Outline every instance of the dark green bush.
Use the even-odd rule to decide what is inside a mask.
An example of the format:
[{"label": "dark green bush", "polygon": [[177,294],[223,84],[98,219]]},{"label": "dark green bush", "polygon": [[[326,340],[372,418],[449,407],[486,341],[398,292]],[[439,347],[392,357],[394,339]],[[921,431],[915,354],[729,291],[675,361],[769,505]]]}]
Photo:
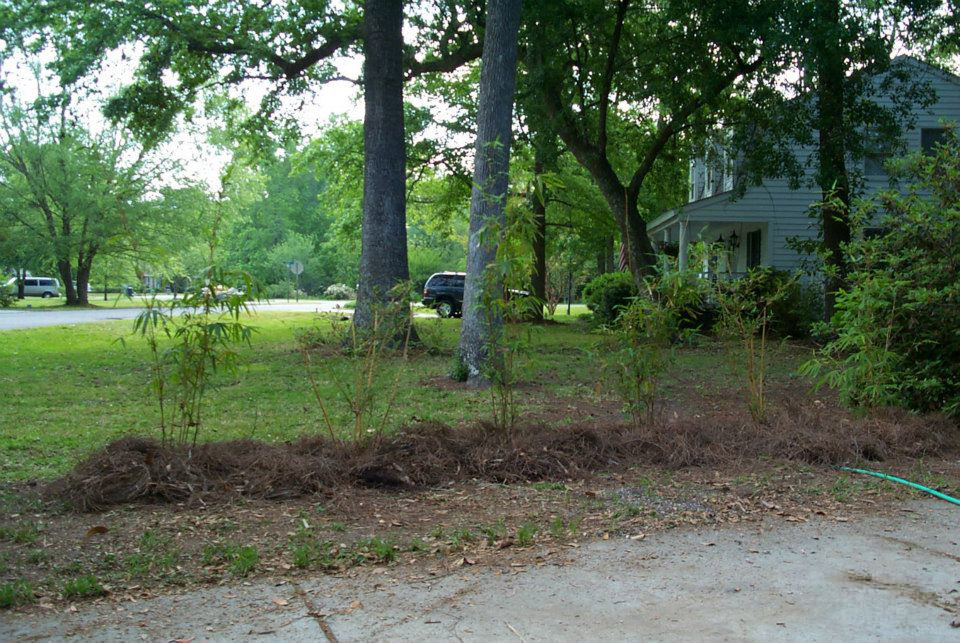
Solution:
[{"label": "dark green bush", "polygon": [[832,326],[835,338],[801,370],[836,388],[848,403],[865,406],[899,406],[918,411],[941,411],[960,418],[960,238],[960,145],[953,130],[932,156],[915,155],[899,163],[897,173],[912,183],[906,195],[896,190],[879,194],[872,202],[859,207],[851,216],[855,226],[877,228],[877,211],[884,213],[880,221],[882,234],[856,240],[847,246],[848,287],[838,294]]},{"label": "dark green bush", "polygon": [[583,291],[583,298],[588,308],[594,313],[595,317],[601,324],[609,325],[615,322],[622,309],[630,304],[630,299],[638,294],[636,286],[629,272],[613,272],[600,275],[587,284]]},{"label": "dark green bush", "polygon": [[754,308],[759,310],[764,302],[771,302],[768,312],[769,318],[768,331],[777,337],[808,338],[812,327],[821,317],[822,303],[822,294],[816,286],[800,282],[790,273],[769,267],[757,267],[752,269],[742,278],[723,285],[729,294],[744,302],[755,302]]}]

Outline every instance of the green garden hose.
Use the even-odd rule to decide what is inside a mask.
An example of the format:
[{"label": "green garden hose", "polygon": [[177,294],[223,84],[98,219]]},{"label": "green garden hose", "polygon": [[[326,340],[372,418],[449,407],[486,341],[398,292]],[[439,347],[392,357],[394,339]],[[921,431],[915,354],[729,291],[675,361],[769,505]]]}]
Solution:
[{"label": "green garden hose", "polygon": [[960,500],[947,495],[938,491],[915,483],[907,480],[886,474],[867,470],[847,467],[835,467],[843,471],[867,475],[887,480],[905,485],[927,493],[956,505],[960,505]]}]

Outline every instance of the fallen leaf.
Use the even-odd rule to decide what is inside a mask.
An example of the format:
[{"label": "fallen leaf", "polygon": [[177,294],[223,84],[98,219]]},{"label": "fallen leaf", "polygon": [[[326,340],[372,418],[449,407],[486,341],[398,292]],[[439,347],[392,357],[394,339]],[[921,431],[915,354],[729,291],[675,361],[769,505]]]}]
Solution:
[{"label": "fallen leaf", "polygon": [[84,537],[84,541],[86,541],[97,535],[107,534],[110,530],[105,526],[99,525],[89,528],[86,532]]},{"label": "fallen leaf", "polygon": [[274,598],[273,597],[272,602],[278,606],[282,606],[281,607],[289,605],[289,601],[285,599],[281,598]]},{"label": "fallen leaf", "polygon": [[360,609],[364,606],[363,605],[359,600],[356,600],[351,603],[350,609],[357,610],[355,609]]}]

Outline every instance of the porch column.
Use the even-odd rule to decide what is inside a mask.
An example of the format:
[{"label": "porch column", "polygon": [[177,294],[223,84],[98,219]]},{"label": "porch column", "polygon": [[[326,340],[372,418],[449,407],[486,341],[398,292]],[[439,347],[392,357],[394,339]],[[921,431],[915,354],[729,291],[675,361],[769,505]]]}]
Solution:
[{"label": "porch column", "polygon": [[679,220],[678,223],[679,227],[678,244],[678,266],[680,271],[685,271],[688,266],[688,222],[685,220]]}]

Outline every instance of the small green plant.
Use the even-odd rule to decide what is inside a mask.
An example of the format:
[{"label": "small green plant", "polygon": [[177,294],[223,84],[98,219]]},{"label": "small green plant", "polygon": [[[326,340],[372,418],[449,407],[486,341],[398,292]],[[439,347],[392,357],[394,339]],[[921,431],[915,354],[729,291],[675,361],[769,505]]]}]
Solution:
[{"label": "small green plant", "polygon": [[533,544],[535,537],[539,530],[537,526],[532,523],[525,523],[517,529],[515,539],[517,546],[528,546]]},{"label": "small green plant", "polygon": [[343,522],[335,521],[329,524],[329,526],[332,531],[340,533],[346,531],[346,526]]},{"label": "small green plant", "polygon": [[536,482],[531,484],[531,487],[539,491],[546,491],[550,490],[555,491],[562,491],[566,490],[566,484],[559,482],[552,482],[544,481],[542,482]]},{"label": "small green plant", "polygon": [[407,547],[407,551],[416,553],[419,552],[424,552],[429,550],[429,545],[420,538],[415,538],[411,540]]},{"label": "small green plant", "polygon": [[475,534],[470,530],[466,528],[460,527],[453,531],[450,538],[450,545],[456,549],[462,549],[467,544],[473,542],[476,538]]},{"label": "small green plant", "polygon": [[31,604],[35,599],[35,593],[33,588],[29,581],[20,579],[12,582],[0,584],[0,609],[13,607],[19,605]]},{"label": "small green plant", "polygon": [[664,270],[656,277],[645,282],[646,292],[636,297],[621,312],[614,327],[608,329],[606,340],[601,343],[602,361],[608,365],[605,371],[615,377],[615,386],[636,426],[650,422],[654,419],[661,378],[675,360],[675,346],[690,339],[696,331],[685,323],[695,312],[703,298],[698,279],[691,273]]},{"label": "small green plant", "polygon": [[451,379],[457,382],[463,383],[467,381],[469,377],[469,369],[461,356],[458,354],[455,358],[450,375]]},{"label": "small green plant", "polygon": [[17,527],[0,527],[0,540],[11,542],[15,544],[33,544],[39,539],[39,528],[33,523],[28,523]]},{"label": "small green plant", "polygon": [[12,291],[4,285],[0,283],[0,308],[7,308],[13,306],[16,301],[16,298]]},{"label": "small green plant", "polygon": [[479,530],[485,537],[487,545],[492,546],[499,540],[503,539],[507,532],[504,520],[501,518],[494,525],[480,526]]},{"label": "small green plant", "polygon": [[851,499],[854,490],[854,486],[848,475],[840,474],[836,479],[830,489],[831,494],[837,502],[846,503]]},{"label": "small green plant", "polygon": [[397,546],[391,541],[385,540],[378,537],[373,537],[358,544],[359,549],[375,562],[380,563],[389,563],[395,560],[397,552]]},{"label": "small green plant", "polygon": [[240,577],[245,577],[255,570],[259,562],[259,554],[256,548],[251,546],[244,546],[237,549],[235,554],[229,564],[228,568],[231,574]]},{"label": "small green plant", "polygon": [[746,377],[750,414],[754,421],[760,423],[765,422],[767,409],[766,392],[766,382],[769,358],[769,335],[774,307],[795,284],[796,277],[789,279],[774,280],[768,268],[753,269],[742,279],[735,281],[718,280],[715,285],[715,298],[721,310],[720,333],[737,341],[740,348],[735,363],[741,366]]},{"label": "small green plant", "polygon": [[551,522],[550,529],[551,536],[556,540],[564,540],[578,536],[580,521],[576,519],[565,521],[560,515]]},{"label": "small green plant", "polygon": [[84,575],[65,581],[63,586],[62,595],[66,600],[88,598],[101,596],[107,593],[96,577],[92,575]]},{"label": "small green plant", "polygon": [[[203,412],[206,394],[218,372],[237,374],[239,355],[235,347],[244,344],[249,345],[255,329],[240,320],[255,292],[255,285],[249,274],[228,272],[212,267],[205,270],[202,285],[185,292],[181,298],[163,302],[155,297],[147,301],[145,310],[134,320],[134,333],[144,338],[151,354],[151,388],[158,402],[162,442],[167,443],[196,445],[203,421]],[[172,340],[172,346],[161,348],[162,339]],[[240,291],[231,287],[241,280],[245,285]]]},{"label": "small green plant", "polygon": [[[358,328],[356,324],[351,324],[346,334],[342,349],[347,357],[346,364],[338,367],[327,363],[324,372],[333,383],[339,399],[353,416],[352,441],[359,447],[381,437],[391,416],[399,389],[404,368],[394,368],[393,378],[389,378],[389,370],[383,365],[391,355],[398,354],[403,362],[407,362],[410,340],[414,327],[408,301],[404,294],[410,290],[409,283],[401,283],[391,289],[386,303],[371,303],[368,310],[369,322],[365,328]],[[313,395],[319,407],[328,436],[335,441],[340,441],[329,410],[329,403],[319,385],[311,353],[313,347],[301,335],[299,348]]]},{"label": "small green plant", "polygon": [[34,549],[29,552],[27,557],[27,561],[31,564],[37,565],[43,563],[47,561],[49,557],[45,551],[41,549]]}]

